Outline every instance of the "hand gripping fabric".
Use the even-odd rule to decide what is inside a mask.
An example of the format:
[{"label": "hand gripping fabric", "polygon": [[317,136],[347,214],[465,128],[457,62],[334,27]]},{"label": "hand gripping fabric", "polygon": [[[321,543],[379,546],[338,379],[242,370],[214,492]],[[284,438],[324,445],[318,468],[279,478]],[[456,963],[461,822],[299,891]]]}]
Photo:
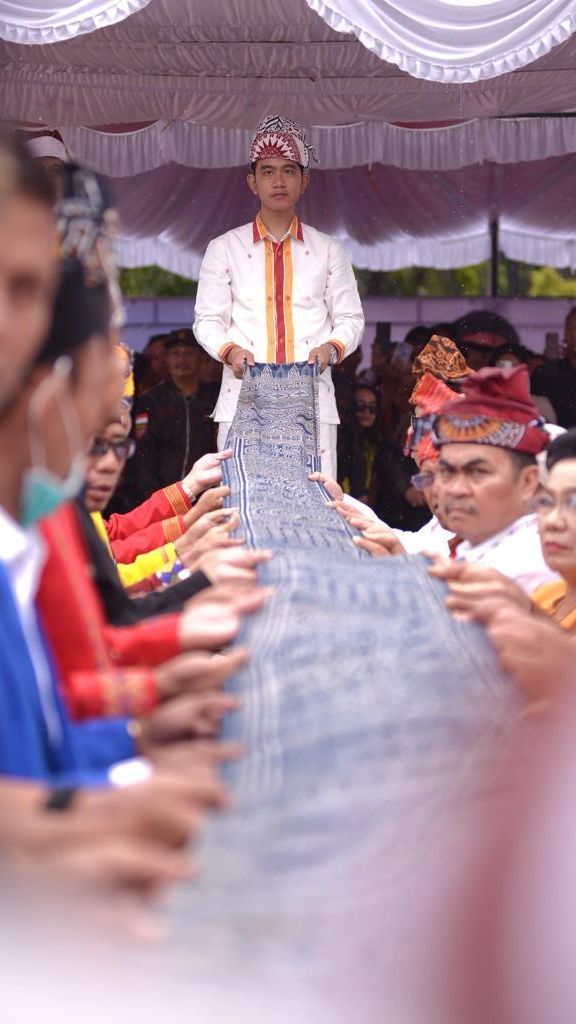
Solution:
[{"label": "hand gripping fabric", "polygon": [[248,664],[229,684],[230,691],[243,697],[243,710],[226,720],[225,737],[242,740],[247,756],[228,769],[234,809],[209,825],[201,851],[202,873],[184,898],[180,893],[173,915],[190,964],[205,954],[209,972],[226,966],[238,978],[259,963],[301,970],[303,945],[311,961],[331,959],[334,935],[349,936],[353,921],[363,949],[362,929],[377,907],[381,924],[430,857],[433,836],[443,834],[442,820],[483,790],[518,719],[520,702],[513,683],[500,672],[495,654],[481,628],[457,622],[445,611],[443,586],[427,574],[425,558],[396,557],[379,560],[361,557],[342,518],[326,505],[321,488],[306,478],[317,463],[315,375],[307,365],[247,368],[230,439],[235,455],[223,465],[231,505],[239,507],[247,543],[274,549],[275,557],[260,570],[261,582],[276,589],[262,612],[245,620],[239,642],[251,650]]}]

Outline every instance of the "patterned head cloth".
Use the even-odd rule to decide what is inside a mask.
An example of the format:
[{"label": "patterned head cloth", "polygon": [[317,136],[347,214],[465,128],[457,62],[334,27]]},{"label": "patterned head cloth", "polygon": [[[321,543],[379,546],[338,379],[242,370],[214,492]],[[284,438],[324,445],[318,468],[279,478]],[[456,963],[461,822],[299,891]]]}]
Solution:
[{"label": "patterned head cloth", "polygon": [[439,450],[434,444],[430,431],[422,437],[417,445],[412,452],[412,458],[420,469],[425,461],[429,461],[436,462],[439,458]]},{"label": "patterned head cloth", "polygon": [[425,371],[418,381],[411,395],[410,402],[415,407],[417,414],[423,416],[438,412],[449,402],[457,398],[458,394],[442,380],[435,376],[429,371]]},{"label": "patterned head cloth", "polygon": [[439,446],[452,443],[471,443],[488,445],[536,455],[547,447],[548,439],[543,420],[530,395],[530,379],[526,366],[520,365],[511,369],[485,368],[472,375],[463,383],[463,395],[446,404],[435,419],[433,428],[435,443]]},{"label": "patterned head cloth", "polygon": [[104,178],[98,174],[78,164],[70,163],[64,167],[64,194],[56,205],[57,224],[60,241],[60,258],[63,263],[72,260],[78,260],[84,269],[87,284],[97,284],[105,280],[109,291],[111,306],[111,327],[118,328],[124,325],[124,309],[120,290],[114,244],[117,231],[117,216],[112,207],[110,191]]},{"label": "patterned head cloth", "polygon": [[63,171],[63,197],[56,203],[55,210],[57,220],[61,277],[54,308],[51,330],[38,357],[38,362],[53,362],[61,355],[84,343],[93,334],[106,334],[121,323],[123,307],[113,249],[113,234],[115,226],[115,216],[104,180],[93,172],[76,164],[65,164]]},{"label": "patterned head cloth", "polygon": [[425,371],[417,383],[411,395],[410,401],[415,410],[406,440],[405,454],[409,454],[420,465],[424,458],[435,458],[431,451],[432,444],[430,440],[426,450],[426,455],[422,457],[421,450],[422,442],[427,439],[432,429],[435,416],[447,403],[462,397],[446,384],[435,376],[429,371]]},{"label": "patterned head cloth", "polygon": [[460,351],[451,339],[437,335],[433,335],[428,343],[415,359],[413,366],[413,372],[418,378],[427,372],[443,381],[458,381],[470,375],[471,371],[468,367]]},{"label": "patterned head cloth", "polygon": [[310,153],[317,163],[318,158],[314,149],[306,141],[303,130],[293,121],[281,115],[272,115],[266,117],[259,125],[251,141],[249,163],[252,164],[265,159],[279,158],[296,162],[305,169],[309,168]]}]

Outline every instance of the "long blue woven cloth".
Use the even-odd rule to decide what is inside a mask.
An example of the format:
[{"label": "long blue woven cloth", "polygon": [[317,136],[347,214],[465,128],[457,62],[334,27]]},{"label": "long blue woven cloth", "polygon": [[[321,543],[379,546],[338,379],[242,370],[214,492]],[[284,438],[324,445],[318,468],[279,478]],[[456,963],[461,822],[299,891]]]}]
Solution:
[{"label": "long blue woven cloth", "polygon": [[352,903],[359,913],[374,900],[374,887],[395,887],[395,879],[422,855],[429,833],[446,808],[486,787],[486,772],[518,719],[519,699],[511,681],[503,675],[482,629],[455,621],[444,609],[444,587],[428,575],[423,558],[397,557],[379,560],[361,556],[343,519],[327,505],[324,490],[307,476],[317,465],[316,378],[312,367],[295,366],[258,366],[247,370],[229,440],[235,455],[224,465],[225,481],[231,487],[230,504],[240,508],[242,534],[250,545],[273,548],[275,557],[260,570],[261,580],[276,592],[261,613],[246,619],[239,641],[251,650],[249,665],[230,682],[230,690],[243,696],[243,709],[227,720],[225,735],[243,740],[247,756],[228,770],[235,809],[209,825],[202,853],[203,872],[176,915],[193,946],[209,920],[216,928],[219,954],[229,945],[241,960],[256,940],[268,951],[286,942],[286,925],[293,939],[294,918],[309,925],[310,916]]}]

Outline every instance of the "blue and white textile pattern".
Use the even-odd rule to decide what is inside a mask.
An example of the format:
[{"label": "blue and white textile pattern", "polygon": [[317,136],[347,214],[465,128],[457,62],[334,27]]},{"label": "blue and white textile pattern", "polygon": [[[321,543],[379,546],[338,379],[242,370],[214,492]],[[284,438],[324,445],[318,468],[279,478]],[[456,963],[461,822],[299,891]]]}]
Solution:
[{"label": "blue and white textile pattern", "polygon": [[328,932],[341,930],[343,917],[370,914],[383,893],[397,893],[398,882],[430,855],[430,835],[442,833],[442,816],[486,788],[486,776],[500,761],[501,744],[515,729],[520,703],[513,683],[500,671],[495,653],[481,628],[457,622],[445,610],[443,586],[428,575],[424,558],[397,557],[378,560],[360,556],[340,515],[326,506],[319,488],[306,479],[314,458],[314,397],[305,386],[312,379],[305,367],[256,367],[245,379],[238,415],[230,430],[236,454],[223,467],[232,505],[239,507],[249,544],[272,547],[276,554],[260,571],[261,581],[276,591],[260,614],[246,618],[239,641],[250,649],[250,661],[229,686],[244,699],[241,711],[226,721],[225,736],[242,740],[247,755],[228,770],[235,808],[209,826],[201,855],[203,870],[189,899],[180,900],[177,915],[183,930],[194,920],[190,945],[199,948],[212,928],[217,960],[227,951],[235,961],[266,954],[287,964],[299,956],[321,919]]},{"label": "blue and white textile pattern", "polygon": [[227,439],[227,447],[234,447],[234,458],[223,464],[223,479],[230,487],[233,504],[239,507],[242,525],[237,535],[245,538],[249,546],[292,550],[345,551],[350,559],[363,557],[363,552],[349,543],[354,532],[343,518],[325,507],[329,496],[322,485],[308,481],[308,473],[321,470],[318,450],[318,429],[317,368],[307,363],[291,364],[259,364],[246,368],[236,414]]}]

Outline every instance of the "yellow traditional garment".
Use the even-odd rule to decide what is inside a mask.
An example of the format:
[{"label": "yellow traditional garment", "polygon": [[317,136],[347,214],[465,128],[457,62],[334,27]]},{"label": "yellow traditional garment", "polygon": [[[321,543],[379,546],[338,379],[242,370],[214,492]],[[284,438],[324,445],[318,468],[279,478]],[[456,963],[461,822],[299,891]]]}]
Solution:
[{"label": "yellow traditional garment", "polygon": [[[177,560],[177,554],[173,544],[169,542],[162,546],[146,553],[138,555],[132,563],[128,564],[116,563],[122,584],[126,588],[131,587],[157,572],[171,570]],[[105,544],[112,558],[114,557],[103,518],[100,512],[92,512],[91,517],[99,537]]]},{"label": "yellow traditional garment", "polygon": [[541,585],[531,596],[532,602],[567,631],[576,633],[576,606],[563,613],[559,606],[567,593],[567,583],[563,580],[558,580]]}]

